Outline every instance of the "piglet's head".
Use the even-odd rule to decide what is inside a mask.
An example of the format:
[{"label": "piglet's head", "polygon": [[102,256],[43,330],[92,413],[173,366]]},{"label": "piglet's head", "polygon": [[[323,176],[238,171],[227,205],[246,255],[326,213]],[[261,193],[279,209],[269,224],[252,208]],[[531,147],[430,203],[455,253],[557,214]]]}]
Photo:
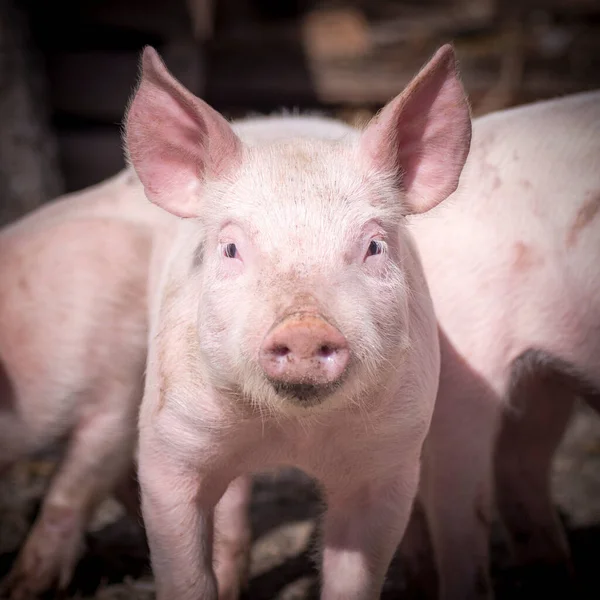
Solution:
[{"label": "piglet's head", "polygon": [[289,136],[274,119],[263,121],[270,133],[262,138],[242,123],[233,127],[218,113],[187,90],[170,75],[154,49],[148,48],[143,53],[141,82],[127,113],[126,140],[129,156],[150,201],[184,220],[185,240],[177,260],[188,279],[177,284],[193,288],[199,347],[202,360],[217,388],[234,390],[252,403],[282,410],[306,410],[358,400],[375,385],[387,386],[411,344],[410,315],[419,299],[412,288],[417,264],[404,224],[404,216],[428,211],[454,192],[469,149],[471,132],[469,108],[458,77],[452,46],[443,46],[401,94],[391,101],[361,133],[348,127],[344,136],[325,119],[322,136]]}]

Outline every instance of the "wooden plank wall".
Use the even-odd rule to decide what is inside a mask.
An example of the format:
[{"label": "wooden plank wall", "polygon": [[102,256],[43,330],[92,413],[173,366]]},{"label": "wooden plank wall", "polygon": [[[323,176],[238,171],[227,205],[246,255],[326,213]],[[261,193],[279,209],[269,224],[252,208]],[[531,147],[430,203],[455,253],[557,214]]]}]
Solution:
[{"label": "wooden plank wall", "polygon": [[404,0],[351,0],[319,2],[318,7],[305,11],[299,19],[274,23],[249,22],[219,33],[209,44],[211,75],[207,83],[206,97],[215,105],[238,115],[248,105],[267,111],[283,106],[295,105],[301,107],[325,106],[376,109],[400,91],[440,44],[451,41],[455,44],[464,81],[477,114],[533,100],[600,87],[600,0],[423,0],[419,2]]},{"label": "wooden plank wall", "polygon": [[454,41],[475,116],[520,103],[600,87],[600,0],[171,0],[76,0],[29,0],[33,31],[47,61],[54,124],[56,128],[66,187],[69,191],[94,183],[123,167],[119,125],[136,77],[139,52],[144,44],[156,45],[174,74],[191,89],[230,117],[291,107],[331,110],[353,121],[356,114],[368,116],[401,90],[441,43]]},{"label": "wooden plank wall", "polygon": [[53,122],[58,140],[60,161],[67,191],[76,190],[100,181],[124,167],[120,128],[125,107],[137,80],[140,52],[144,45],[152,44],[161,52],[169,69],[189,88],[199,95],[202,91],[203,69],[201,46],[194,37],[193,26],[185,0],[111,0],[78,2],[61,0],[50,3],[41,0],[30,2],[29,13],[33,35],[45,58]]}]

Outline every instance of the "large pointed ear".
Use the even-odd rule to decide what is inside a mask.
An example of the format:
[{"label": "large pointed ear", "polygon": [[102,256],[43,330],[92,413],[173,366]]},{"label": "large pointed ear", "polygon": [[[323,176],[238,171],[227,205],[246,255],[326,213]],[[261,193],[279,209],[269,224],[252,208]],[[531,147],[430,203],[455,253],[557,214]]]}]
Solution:
[{"label": "large pointed ear", "polygon": [[238,164],[241,158],[241,143],[224,117],[190,92],[171,75],[156,51],[151,47],[145,47],[142,56],[142,68],[140,84],[130,104],[125,120],[125,142],[130,161],[143,185],[148,199],[171,213],[183,217],[193,217],[199,214],[201,184],[209,177],[219,177],[227,170]]},{"label": "large pointed ear", "polygon": [[408,213],[422,213],[431,209],[451,194],[456,188],[469,151],[471,138],[471,122],[469,105],[457,71],[455,54],[452,45],[442,46],[402,93],[395,98],[368,124],[361,138],[361,149],[375,169],[394,174],[405,193]]}]

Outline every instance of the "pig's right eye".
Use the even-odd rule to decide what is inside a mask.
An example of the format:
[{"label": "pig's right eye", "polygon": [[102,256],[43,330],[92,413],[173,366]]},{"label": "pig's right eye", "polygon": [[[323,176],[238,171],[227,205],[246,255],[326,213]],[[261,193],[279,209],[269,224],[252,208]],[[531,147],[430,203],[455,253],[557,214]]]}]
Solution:
[{"label": "pig's right eye", "polygon": [[224,246],[224,255],[228,258],[236,258],[238,253],[236,245],[233,243],[229,243]]}]

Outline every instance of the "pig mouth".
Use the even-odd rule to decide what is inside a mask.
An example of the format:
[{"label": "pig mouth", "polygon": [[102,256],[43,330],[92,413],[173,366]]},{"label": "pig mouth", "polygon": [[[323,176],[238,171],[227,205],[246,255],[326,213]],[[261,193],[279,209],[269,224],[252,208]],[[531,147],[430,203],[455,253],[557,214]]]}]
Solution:
[{"label": "pig mouth", "polygon": [[342,386],[343,382],[341,379],[327,384],[303,383],[294,383],[269,380],[276,393],[282,398],[299,406],[308,407],[319,405],[336,392]]}]

